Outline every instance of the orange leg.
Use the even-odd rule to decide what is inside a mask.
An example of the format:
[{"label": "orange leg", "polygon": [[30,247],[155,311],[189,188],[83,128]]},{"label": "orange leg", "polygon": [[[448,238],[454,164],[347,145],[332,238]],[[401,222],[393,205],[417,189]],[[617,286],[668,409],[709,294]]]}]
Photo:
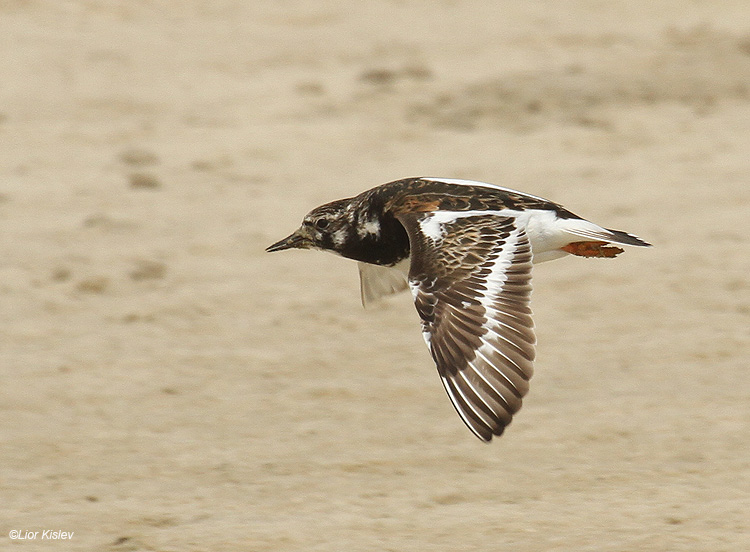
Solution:
[{"label": "orange leg", "polygon": [[574,255],[585,257],[599,257],[612,258],[623,252],[623,249],[612,245],[602,241],[581,241],[571,243],[561,248],[561,250]]}]

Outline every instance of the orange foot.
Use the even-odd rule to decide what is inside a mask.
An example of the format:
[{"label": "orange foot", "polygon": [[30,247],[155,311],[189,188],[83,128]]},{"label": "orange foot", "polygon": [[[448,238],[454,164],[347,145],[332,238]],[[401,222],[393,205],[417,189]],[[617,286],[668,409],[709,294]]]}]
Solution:
[{"label": "orange foot", "polygon": [[621,248],[614,246],[602,241],[581,241],[571,243],[561,248],[564,251],[574,255],[585,257],[599,257],[612,258],[623,252]]}]

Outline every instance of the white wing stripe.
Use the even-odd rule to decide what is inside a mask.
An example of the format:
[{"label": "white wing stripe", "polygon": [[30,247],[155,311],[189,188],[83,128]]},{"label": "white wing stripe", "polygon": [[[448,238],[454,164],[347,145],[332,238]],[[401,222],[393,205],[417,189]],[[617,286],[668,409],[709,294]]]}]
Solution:
[{"label": "white wing stripe", "polygon": [[[582,236],[607,241],[614,239],[606,230],[584,219],[560,219],[554,211],[542,209],[527,209],[523,210],[503,209],[501,210],[477,210],[455,211],[440,210],[432,212],[423,220],[427,221],[427,230],[420,224],[420,230],[434,240],[442,236],[442,229],[438,231],[437,226],[448,224],[462,218],[473,217],[485,217],[489,215],[514,218],[516,227],[524,229],[534,255],[540,255],[547,252],[555,251],[571,242],[571,236]],[[501,252],[504,259],[509,262],[512,253],[504,248]],[[516,239],[512,243],[515,248],[518,244],[519,230],[510,235]]]},{"label": "white wing stripe", "polygon": [[419,221],[420,229],[423,234],[434,242],[437,243],[444,236],[445,230],[443,222],[439,217],[435,216],[439,211],[436,212],[429,215],[420,220]]}]

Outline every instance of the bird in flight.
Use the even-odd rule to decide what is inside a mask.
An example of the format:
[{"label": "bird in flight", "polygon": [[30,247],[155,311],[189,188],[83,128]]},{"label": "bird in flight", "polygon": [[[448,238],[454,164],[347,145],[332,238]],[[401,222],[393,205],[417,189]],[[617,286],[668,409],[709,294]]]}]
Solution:
[{"label": "bird in flight", "polygon": [[457,179],[420,177],[398,180],[370,189],[352,198],[334,201],[313,209],[294,233],[266,248],[270,252],[295,248],[328,250],[358,262],[363,305],[410,287],[421,322],[423,335],[450,400],[464,423],[480,439],[487,442],[502,432],[520,408],[532,375],[536,341],[530,306],[532,264],[570,255],[611,258],[623,252],[619,245],[650,246],[639,237],[620,231],[603,228],[578,216],[553,201],[487,183]]}]

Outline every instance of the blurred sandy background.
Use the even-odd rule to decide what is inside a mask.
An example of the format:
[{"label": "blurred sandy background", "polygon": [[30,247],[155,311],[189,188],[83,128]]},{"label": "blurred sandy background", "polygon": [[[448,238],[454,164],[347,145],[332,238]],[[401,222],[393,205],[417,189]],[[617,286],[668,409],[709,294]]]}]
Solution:
[{"label": "blurred sandy background", "polygon": [[[446,1],[102,1],[2,0],[0,4],[0,544],[1,550],[148,551],[738,551],[750,549],[750,245],[750,7],[746,1],[516,2]],[[505,436],[488,447],[474,438],[453,412],[425,347],[408,293],[368,312],[360,308],[356,264],[319,252],[264,253],[262,248],[292,231],[310,207],[413,174],[481,179],[547,197],[598,223],[639,234],[657,247],[633,250],[613,261],[570,258],[536,267],[534,301],[539,340],[537,370],[528,400]],[[74,531],[72,541],[11,541],[10,529]]]}]

